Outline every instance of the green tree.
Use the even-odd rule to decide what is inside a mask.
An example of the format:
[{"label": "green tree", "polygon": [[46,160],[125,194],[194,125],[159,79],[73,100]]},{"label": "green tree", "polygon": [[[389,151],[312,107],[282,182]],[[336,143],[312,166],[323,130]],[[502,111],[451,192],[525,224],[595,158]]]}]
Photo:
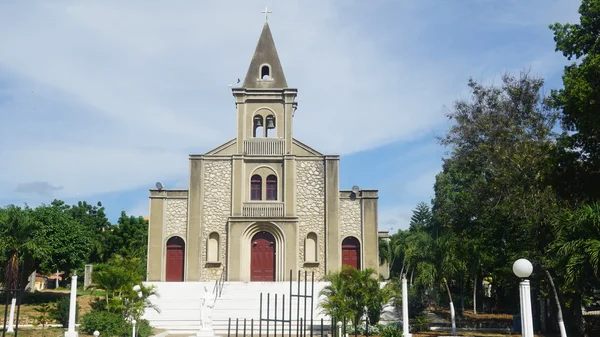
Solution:
[{"label": "green tree", "polygon": [[423,202],[420,202],[413,211],[413,215],[411,217],[411,221],[409,225],[409,230],[417,230],[423,228],[423,229],[429,226],[431,222],[432,214],[430,209],[428,205]]},{"label": "green tree", "polygon": [[51,253],[40,263],[39,267],[42,271],[51,273],[57,269],[63,270],[69,276],[73,270],[83,270],[84,266],[88,260],[90,253],[94,246],[93,237],[93,232],[86,228],[84,224],[74,219],[69,212],[69,206],[64,204],[62,201],[55,200],[49,205],[42,205],[37,207],[32,213],[32,217],[39,225],[37,229],[32,235],[40,241],[44,241]]},{"label": "green tree", "polygon": [[88,259],[87,263],[98,263],[105,262],[110,258],[113,253],[110,248],[109,243],[112,225],[110,223],[105,213],[105,209],[100,201],[95,205],[91,205],[84,201],[79,201],[77,205],[73,205],[67,210],[75,220],[83,224],[83,225],[90,233],[93,246]]},{"label": "green tree", "polygon": [[563,88],[552,93],[552,106],[561,110],[562,125],[566,132],[562,135],[555,153],[556,162],[554,166],[556,175],[555,181],[564,197],[587,200],[600,198],[600,189],[596,188],[600,183],[600,68],[600,0],[583,0],[579,8],[580,18],[580,23],[574,24],[565,24],[555,23],[550,26],[554,33],[554,39],[556,43],[556,51],[560,51],[570,61],[573,57],[578,61],[565,67],[563,77]]},{"label": "green tree", "polygon": [[0,253],[0,261],[4,267],[4,284],[11,289],[15,289],[19,283],[24,286],[26,279],[36,268],[40,260],[46,259],[50,252],[45,241],[31,235],[39,230],[39,224],[33,218],[33,210],[26,206],[22,208],[12,205],[7,206],[7,207],[0,209]]}]

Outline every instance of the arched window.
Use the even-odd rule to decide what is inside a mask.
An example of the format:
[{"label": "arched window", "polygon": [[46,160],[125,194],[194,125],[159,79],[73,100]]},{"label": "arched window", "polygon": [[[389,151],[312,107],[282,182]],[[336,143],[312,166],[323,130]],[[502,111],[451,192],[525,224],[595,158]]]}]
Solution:
[{"label": "arched window", "polygon": [[277,200],[277,177],[274,175],[270,175],[267,177],[266,184],[266,200]]},{"label": "arched window", "polygon": [[211,232],[208,238],[207,251],[207,262],[210,263],[219,262],[219,256],[220,258],[219,249],[219,234],[216,232]]},{"label": "arched window", "polygon": [[259,115],[255,115],[253,119],[253,137],[263,137],[264,131],[263,117]]},{"label": "arched window", "polygon": [[305,262],[318,262],[317,259],[318,254],[317,253],[317,237],[316,233],[312,232],[310,232],[309,234],[308,232],[305,242]]},{"label": "arched window", "polygon": [[265,118],[265,125],[266,137],[272,137],[276,135],[276,122],[275,117],[274,115],[270,115]]},{"label": "arched window", "polygon": [[253,175],[251,179],[251,200],[262,200],[262,177],[259,175]]},{"label": "arched window", "polygon": [[261,68],[261,79],[266,80],[270,79],[271,75],[270,74],[270,67],[267,65],[263,65]]}]

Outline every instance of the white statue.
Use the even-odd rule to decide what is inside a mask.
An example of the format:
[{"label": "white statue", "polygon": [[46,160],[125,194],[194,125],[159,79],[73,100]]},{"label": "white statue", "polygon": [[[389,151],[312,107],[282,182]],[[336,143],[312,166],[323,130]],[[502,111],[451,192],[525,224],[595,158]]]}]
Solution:
[{"label": "white statue", "polygon": [[212,309],[214,306],[214,302],[211,302],[211,295],[208,290],[207,286],[204,286],[204,295],[201,301],[201,326],[203,330],[212,329],[212,321],[211,317]]}]

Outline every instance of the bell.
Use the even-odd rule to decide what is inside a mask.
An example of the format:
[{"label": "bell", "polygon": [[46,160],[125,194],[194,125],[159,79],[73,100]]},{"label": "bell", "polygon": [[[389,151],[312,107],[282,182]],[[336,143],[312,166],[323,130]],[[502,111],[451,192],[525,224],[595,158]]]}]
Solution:
[{"label": "bell", "polygon": [[263,121],[261,117],[260,116],[256,116],[255,118],[254,116],[254,123],[256,127],[262,127],[263,125]]},{"label": "bell", "polygon": [[267,129],[274,129],[275,127],[275,122],[273,118],[268,118],[267,121]]}]

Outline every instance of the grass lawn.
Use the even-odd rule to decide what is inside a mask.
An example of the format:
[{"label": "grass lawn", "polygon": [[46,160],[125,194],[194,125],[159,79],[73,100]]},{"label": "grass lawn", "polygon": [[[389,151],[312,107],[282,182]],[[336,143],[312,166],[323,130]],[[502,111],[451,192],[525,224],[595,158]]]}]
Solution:
[{"label": "grass lawn", "polygon": [[[66,289],[46,290],[31,293],[26,293],[23,297],[23,303],[20,308],[19,319],[19,324],[34,324],[36,317],[41,316],[35,309],[46,303],[54,303],[63,297],[70,297],[70,292]],[[95,298],[104,296],[104,292],[100,291],[91,292],[90,290],[78,292],[77,297],[77,301],[80,307],[79,316],[80,317],[91,310],[90,304]],[[0,320],[3,322],[5,312],[4,297],[0,305]],[[10,301],[6,309],[10,311]],[[15,309],[15,317],[16,315],[16,307]]]}]

